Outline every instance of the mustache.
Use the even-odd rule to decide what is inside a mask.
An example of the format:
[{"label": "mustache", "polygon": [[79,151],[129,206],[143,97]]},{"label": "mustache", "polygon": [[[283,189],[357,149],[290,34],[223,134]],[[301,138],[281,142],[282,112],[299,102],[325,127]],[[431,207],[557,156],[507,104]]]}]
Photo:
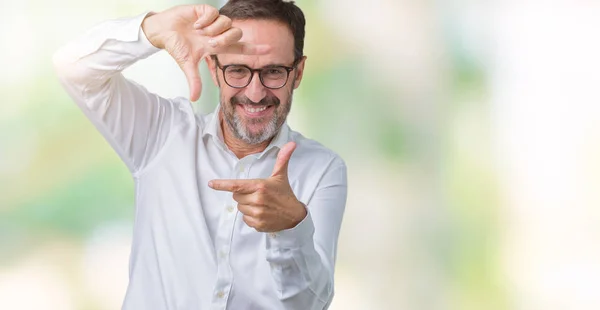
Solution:
[{"label": "mustache", "polygon": [[254,102],[245,96],[241,97],[235,96],[230,100],[233,105],[237,104],[248,105],[257,107],[266,106],[272,105],[277,106],[280,104],[280,99],[274,96],[269,96],[264,98],[260,101],[258,102]]}]

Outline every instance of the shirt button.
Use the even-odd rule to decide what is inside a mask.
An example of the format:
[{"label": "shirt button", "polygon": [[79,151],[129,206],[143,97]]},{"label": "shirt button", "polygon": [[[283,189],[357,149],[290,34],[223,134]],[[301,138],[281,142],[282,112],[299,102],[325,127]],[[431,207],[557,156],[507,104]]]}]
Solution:
[{"label": "shirt button", "polygon": [[275,232],[272,232],[267,234],[272,238],[275,238],[279,235]]},{"label": "shirt button", "polygon": [[228,252],[227,248],[225,248],[219,251],[219,257],[222,259],[226,258],[228,254]]},{"label": "shirt button", "polygon": [[225,294],[224,293],[223,291],[220,291],[215,295],[219,298],[223,298]]},{"label": "shirt button", "polygon": [[245,167],[243,166],[245,165],[240,164],[238,168],[239,173],[240,172],[244,172]]},{"label": "shirt button", "polygon": [[227,212],[232,213],[234,211],[234,207],[230,205],[229,204],[226,208]]}]

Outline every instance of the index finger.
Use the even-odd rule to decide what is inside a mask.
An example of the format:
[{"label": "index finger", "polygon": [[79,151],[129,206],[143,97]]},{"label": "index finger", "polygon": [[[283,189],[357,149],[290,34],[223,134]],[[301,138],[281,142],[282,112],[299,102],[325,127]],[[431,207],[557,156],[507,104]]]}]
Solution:
[{"label": "index finger", "polygon": [[241,42],[239,42],[230,45],[221,50],[220,54],[232,54],[255,55],[263,55],[269,52],[271,48],[269,45],[265,45],[263,44],[259,45]]},{"label": "index finger", "polygon": [[183,70],[188,82],[190,93],[190,101],[195,101],[199,99],[202,89],[202,83],[199,75],[197,63],[196,65],[193,61],[187,61],[181,65],[181,69]]},{"label": "index finger", "polygon": [[216,20],[220,16],[219,11],[215,8],[209,5],[204,4],[194,6],[194,9],[198,18],[194,24],[194,28],[200,29],[209,25]]},{"label": "index finger", "polygon": [[241,29],[233,27],[223,33],[210,39],[208,43],[212,54],[233,54],[256,55],[265,54],[270,51],[270,46],[253,44],[239,41],[243,36]]},{"label": "index finger", "polygon": [[255,180],[240,180],[222,179],[213,180],[209,181],[208,185],[213,189],[221,191],[235,192],[240,193],[250,193],[254,192],[254,186]]}]

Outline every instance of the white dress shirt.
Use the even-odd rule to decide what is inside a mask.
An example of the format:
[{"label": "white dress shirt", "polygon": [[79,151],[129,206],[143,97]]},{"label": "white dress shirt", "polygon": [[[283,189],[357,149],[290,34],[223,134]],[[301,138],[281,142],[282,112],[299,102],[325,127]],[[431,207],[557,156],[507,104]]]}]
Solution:
[{"label": "white dress shirt", "polygon": [[[72,98],[127,165],[135,181],[135,219],[129,273],[129,283],[123,306],[126,310],[223,309],[326,309],[333,298],[336,247],[347,195],[346,166],[340,157],[320,144],[292,130],[285,123],[265,151],[238,159],[224,143],[218,116],[219,108],[210,115],[196,115],[189,100],[184,98],[166,99],[125,78],[120,72],[132,64],[158,51],[147,39],[140,27],[146,13],[133,18],[107,21],[95,27],[82,37],[61,48],[54,56],[54,62],[62,84]],[[288,141],[295,141],[298,145],[289,162],[289,180],[296,198],[307,206],[308,214],[295,228],[274,233],[260,233],[245,224],[231,193],[212,190],[207,184],[211,179],[239,179],[268,178],[273,169],[278,150]]]}]

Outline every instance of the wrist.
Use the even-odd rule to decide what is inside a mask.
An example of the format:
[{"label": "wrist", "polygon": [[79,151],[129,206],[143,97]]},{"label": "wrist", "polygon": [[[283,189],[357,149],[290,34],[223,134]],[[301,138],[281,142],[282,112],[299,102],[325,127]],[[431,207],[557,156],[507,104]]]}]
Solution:
[{"label": "wrist", "polygon": [[142,22],[141,27],[144,34],[150,43],[157,48],[162,49],[165,47],[160,38],[160,27],[158,19],[159,14],[154,12],[150,12],[145,18]]},{"label": "wrist", "polygon": [[294,222],[292,227],[294,227],[296,226],[303,221],[306,217],[308,212],[305,204],[299,201],[298,200],[297,214],[296,219]]}]

